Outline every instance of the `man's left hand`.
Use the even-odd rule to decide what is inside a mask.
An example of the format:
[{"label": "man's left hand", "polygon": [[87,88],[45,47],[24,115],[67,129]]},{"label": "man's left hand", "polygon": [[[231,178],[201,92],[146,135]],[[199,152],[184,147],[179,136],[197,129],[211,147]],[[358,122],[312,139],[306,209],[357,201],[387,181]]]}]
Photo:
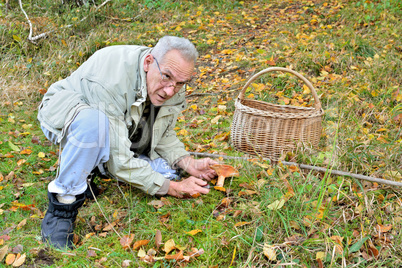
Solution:
[{"label": "man's left hand", "polygon": [[178,166],[193,176],[199,178],[209,181],[217,175],[215,171],[209,167],[212,165],[217,164],[219,163],[209,158],[195,159],[189,156],[183,159],[179,162],[177,164]]}]

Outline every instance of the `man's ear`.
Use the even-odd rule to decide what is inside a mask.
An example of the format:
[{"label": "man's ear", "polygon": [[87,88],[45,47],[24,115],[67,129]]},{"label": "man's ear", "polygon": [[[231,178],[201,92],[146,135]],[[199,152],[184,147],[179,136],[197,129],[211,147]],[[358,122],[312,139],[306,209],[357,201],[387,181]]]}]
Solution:
[{"label": "man's ear", "polygon": [[152,65],[153,59],[153,58],[151,54],[149,54],[145,57],[144,62],[144,71],[147,72],[148,72],[150,65],[151,63]]}]

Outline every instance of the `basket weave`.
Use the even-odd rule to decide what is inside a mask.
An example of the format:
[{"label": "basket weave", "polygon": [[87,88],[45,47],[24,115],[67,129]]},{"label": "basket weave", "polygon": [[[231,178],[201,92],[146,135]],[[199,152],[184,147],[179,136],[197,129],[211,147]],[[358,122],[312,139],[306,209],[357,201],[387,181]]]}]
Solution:
[{"label": "basket weave", "polygon": [[[272,67],[263,70],[251,77],[241,91],[235,103],[235,111],[233,121],[231,128],[231,140],[236,149],[240,151],[277,161],[283,153],[292,151],[300,145],[309,143],[313,146],[317,146],[320,138],[322,117],[324,113],[316,91],[310,82],[300,74],[290,69],[278,67]],[[255,100],[244,99],[245,91],[254,80],[260,76],[272,71],[278,71],[291,73],[303,81],[309,88],[315,100],[314,107],[299,107],[287,105],[278,105]]]}]

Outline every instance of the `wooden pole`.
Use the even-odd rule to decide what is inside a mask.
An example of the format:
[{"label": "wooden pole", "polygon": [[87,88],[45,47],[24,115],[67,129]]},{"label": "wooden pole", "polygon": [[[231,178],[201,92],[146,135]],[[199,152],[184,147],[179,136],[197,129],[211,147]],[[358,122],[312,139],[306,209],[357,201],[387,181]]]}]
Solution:
[{"label": "wooden pole", "polygon": [[[293,162],[281,161],[282,164],[290,166],[297,166],[302,169],[312,170],[324,173],[328,172],[333,175],[337,175],[350,177],[358,179],[363,180],[389,185],[402,187],[402,183],[394,181],[383,179],[347,172],[319,167],[302,164],[300,164]],[[221,157],[224,159],[240,160],[244,160],[253,159],[252,157],[237,157],[224,155],[204,153],[190,152],[190,154],[195,156],[202,157],[218,158]],[[267,158],[263,158],[263,160],[269,161],[271,160]]]}]

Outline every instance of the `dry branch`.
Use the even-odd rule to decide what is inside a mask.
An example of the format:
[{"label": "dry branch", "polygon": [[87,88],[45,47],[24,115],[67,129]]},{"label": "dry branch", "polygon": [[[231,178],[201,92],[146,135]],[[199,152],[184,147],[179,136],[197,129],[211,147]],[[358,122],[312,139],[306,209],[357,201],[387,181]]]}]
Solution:
[{"label": "dry branch", "polygon": [[[44,38],[51,33],[55,31],[56,30],[53,30],[39,34],[33,37],[32,38],[33,30],[32,24],[27,14],[23,8],[21,0],[19,0],[19,4],[21,9],[25,16],[28,22],[30,29],[28,39],[27,37],[28,41],[29,41],[33,43],[39,39]],[[111,1],[112,0],[106,0],[100,5],[95,8],[94,12],[95,12],[105,5],[107,3]],[[71,23],[70,25],[66,25],[59,28],[59,29],[68,28],[72,27],[73,25]],[[80,22],[81,22],[87,19],[89,17],[87,16],[80,20]]]},{"label": "dry branch", "polygon": [[[333,175],[345,176],[354,178],[378,183],[383,184],[402,187],[402,183],[394,181],[368,176],[347,172],[319,167],[302,164],[300,164],[293,162],[281,161],[282,164],[289,166],[297,166],[301,169],[314,170],[323,173],[327,172]],[[206,157],[217,158],[221,157],[224,159],[243,160],[254,159],[251,157],[238,157],[223,155],[204,153],[190,152],[190,154],[195,156]],[[263,160],[269,161],[271,160],[267,158],[263,158]]]}]

